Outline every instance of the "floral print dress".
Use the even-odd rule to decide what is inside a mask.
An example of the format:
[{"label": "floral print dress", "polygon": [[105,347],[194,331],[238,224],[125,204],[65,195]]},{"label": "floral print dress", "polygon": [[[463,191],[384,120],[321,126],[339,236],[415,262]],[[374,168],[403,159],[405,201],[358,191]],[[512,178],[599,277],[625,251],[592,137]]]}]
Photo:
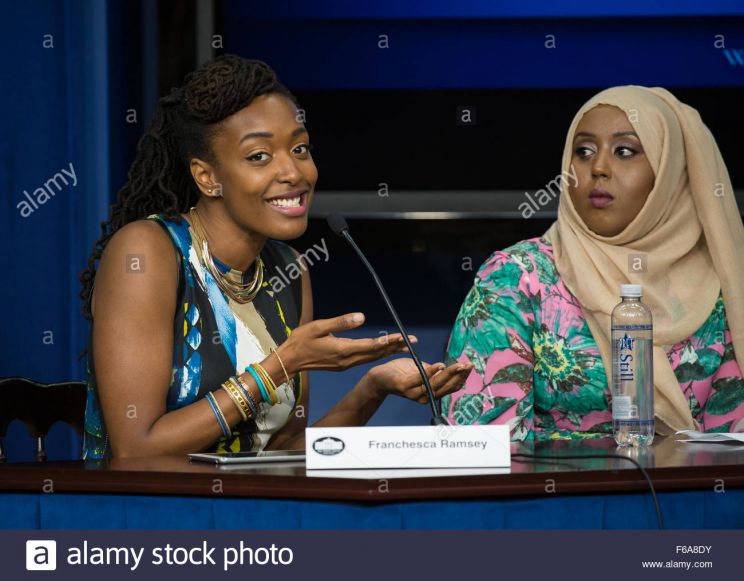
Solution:
[{"label": "floral print dress", "polygon": [[[552,246],[546,238],[524,240],[505,250],[494,253],[481,267],[457,317],[447,348],[447,363],[472,362],[475,366],[462,389],[442,399],[442,408],[452,424],[509,424],[512,441],[609,437],[612,433],[611,397],[605,367],[580,305],[561,280],[555,265]],[[727,326],[723,298],[719,298],[709,317],[693,336],[673,346],[666,354],[689,404],[692,415],[706,432],[744,432],[744,377],[734,357],[732,340]]]}]

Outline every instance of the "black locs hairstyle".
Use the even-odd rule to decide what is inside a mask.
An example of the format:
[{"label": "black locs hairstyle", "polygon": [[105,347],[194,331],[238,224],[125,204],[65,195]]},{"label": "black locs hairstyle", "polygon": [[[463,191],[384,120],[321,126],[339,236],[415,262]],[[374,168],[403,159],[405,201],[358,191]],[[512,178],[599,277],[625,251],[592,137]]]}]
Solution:
[{"label": "black locs hairstyle", "polygon": [[283,94],[296,103],[294,98],[284,86],[280,84],[273,70],[261,61],[245,59],[234,55],[222,55],[207,63],[187,75],[182,86],[172,89],[170,93],[159,100],[150,125],[138,143],[136,156],[128,172],[128,180],[118,193],[116,203],[110,207],[110,219],[101,223],[101,236],[95,243],[88,260],[88,266],[79,274],[83,287],[79,297],[83,300],[82,313],[86,319],[91,320],[91,299],[96,270],[96,264],[114,233],[128,223],[155,213],[161,213],[180,222],[180,214],[185,212],[198,201],[199,191],[189,170],[190,159],[199,158],[215,162],[211,147],[211,139],[218,127],[218,123],[251,103],[256,97],[271,93]]}]

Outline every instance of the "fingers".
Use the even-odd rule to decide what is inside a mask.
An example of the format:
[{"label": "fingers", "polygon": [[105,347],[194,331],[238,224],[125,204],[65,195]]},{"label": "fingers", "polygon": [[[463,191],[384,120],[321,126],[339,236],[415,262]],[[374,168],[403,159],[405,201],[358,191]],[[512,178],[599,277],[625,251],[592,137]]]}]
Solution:
[{"label": "fingers", "polygon": [[[409,353],[410,351],[405,343],[403,336],[400,334],[396,334],[394,335],[385,337],[385,340],[389,343],[401,344],[402,345],[399,351],[395,351],[398,352]],[[408,338],[411,344],[414,345],[418,342],[418,338],[413,335],[409,335]],[[383,338],[377,339],[379,340]]]},{"label": "fingers", "polygon": [[447,367],[442,363],[431,364],[423,363],[427,375],[430,379],[437,374]]},{"label": "fingers", "polygon": [[[355,313],[351,313],[328,319],[317,319],[305,325],[312,328],[313,335],[317,337],[328,336],[334,337],[333,333],[352,329],[360,327],[365,321],[365,315],[360,312]],[[385,333],[376,340],[384,344],[404,343],[404,339],[400,333],[390,334]],[[417,338],[413,335],[408,335],[410,343],[417,343]]]},{"label": "fingers", "polygon": [[[402,359],[409,364],[409,368],[406,373],[400,375],[396,378],[395,385],[395,390],[410,399],[417,399],[421,394],[418,390],[423,389],[420,373],[411,359]],[[444,364],[437,364],[431,365],[422,361],[424,371],[428,378],[432,378],[437,373],[444,368]]]},{"label": "fingers", "polygon": [[[379,337],[374,340],[384,344],[389,344],[404,343],[404,338],[400,333],[390,334],[384,333]],[[415,335],[408,335],[409,340],[413,345],[419,341]]]},{"label": "fingers", "polygon": [[[392,341],[392,342],[405,343],[403,336],[399,333],[391,335],[385,335],[378,340],[384,340],[389,342]],[[413,335],[408,335],[408,338],[411,344],[416,344],[418,341],[417,337]],[[403,348],[405,352],[409,352],[407,346]]]},{"label": "fingers", "polygon": [[[438,364],[442,366],[430,377],[430,383],[436,399],[438,399],[461,388],[473,368],[473,363],[457,363],[445,368],[443,364]],[[420,403],[428,403],[428,397],[422,387],[422,391],[421,396],[416,400]]]},{"label": "fingers", "polygon": [[[346,355],[354,358],[354,364],[369,362],[402,352],[408,351],[402,336],[399,333],[394,335],[385,335],[377,338],[357,339],[346,339]],[[417,339],[414,335],[409,335],[409,341],[413,344],[417,343]]]},{"label": "fingers", "polygon": [[365,317],[363,313],[358,312],[356,313],[350,313],[329,319],[319,319],[307,324],[313,327],[314,335],[318,337],[329,335],[335,332],[339,332],[359,327],[364,323]]}]

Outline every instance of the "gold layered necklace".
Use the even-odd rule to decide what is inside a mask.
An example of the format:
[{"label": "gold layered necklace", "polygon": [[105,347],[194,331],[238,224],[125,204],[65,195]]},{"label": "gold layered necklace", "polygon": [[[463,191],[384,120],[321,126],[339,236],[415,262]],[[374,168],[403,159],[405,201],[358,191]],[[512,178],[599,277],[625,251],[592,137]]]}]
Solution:
[{"label": "gold layered necklace", "polygon": [[253,279],[247,283],[237,282],[225,276],[215,265],[209,249],[205,230],[195,207],[191,207],[189,215],[193,229],[195,241],[201,247],[201,262],[212,276],[222,291],[238,303],[243,304],[250,302],[256,297],[262,286],[264,273],[264,265],[259,255],[256,259]]}]

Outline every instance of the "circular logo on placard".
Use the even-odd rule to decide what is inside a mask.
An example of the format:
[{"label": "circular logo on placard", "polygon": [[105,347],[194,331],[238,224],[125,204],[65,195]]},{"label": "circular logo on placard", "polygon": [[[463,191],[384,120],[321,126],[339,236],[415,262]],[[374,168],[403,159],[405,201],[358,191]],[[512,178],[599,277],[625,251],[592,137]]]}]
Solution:
[{"label": "circular logo on placard", "polygon": [[314,441],[312,446],[314,451],[322,455],[334,455],[338,454],[344,450],[345,446],[344,442],[336,437],[327,436],[326,437],[320,438]]}]

